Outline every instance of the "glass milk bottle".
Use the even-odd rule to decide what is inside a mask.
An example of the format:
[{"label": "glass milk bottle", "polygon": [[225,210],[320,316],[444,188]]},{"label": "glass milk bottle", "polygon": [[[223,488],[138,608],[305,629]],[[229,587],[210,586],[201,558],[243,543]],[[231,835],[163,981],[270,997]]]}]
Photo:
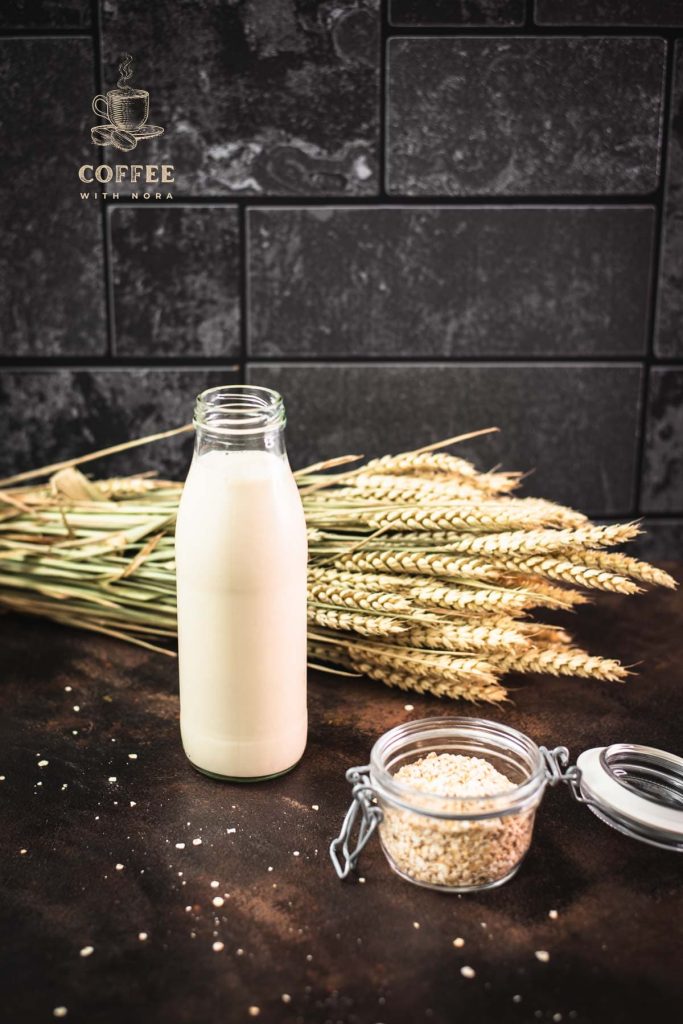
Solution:
[{"label": "glass milk bottle", "polygon": [[194,420],[196,435],[194,454],[179,508],[176,535],[181,735],[185,753],[192,764],[202,772],[220,778],[246,781],[271,777],[290,770],[303,755],[307,733],[306,682],[306,594],[307,542],[304,512],[284,446],[285,409],[281,396],[271,389],[239,385],[208,389],[197,398]]}]

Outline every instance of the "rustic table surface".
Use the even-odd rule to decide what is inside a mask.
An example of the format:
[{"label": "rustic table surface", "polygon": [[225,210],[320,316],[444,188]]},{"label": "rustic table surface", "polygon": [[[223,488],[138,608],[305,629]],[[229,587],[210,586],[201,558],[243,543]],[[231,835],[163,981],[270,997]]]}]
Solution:
[{"label": "rustic table surface", "polygon": [[[628,839],[600,822],[562,787],[547,792],[538,816],[534,844],[518,876],[499,890],[460,898],[423,890],[393,876],[375,840],[361,863],[364,881],[338,882],[326,852],[349,801],[345,767],[365,762],[374,739],[387,728],[417,717],[453,712],[475,716],[482,710],[388,690],[378,684],[313,674],[310,687],[310,739],[306,758],[289,776],[259,785],[228,785],[200,776],[186,763],[179,743],[175,661],[97,636],[8,616],[0,620],[0,795],[2,799],[2,1022],[21,1024],[52,1021],[55,1007],[73,1024],[230,1024],[241,1021],[381,1024],[573,1021],[598,1024],[678,1019],[683,991],[683,858]],[[541,744],[567,744],[575,754],[587,747],[617,741],[641,742],[683,753],[683,593],[654,593],[638,598],[603,597],[574,617],[576,630],[589,649],[643,665],[626,686],[537,677],[515,680],[512,703],[483,713],[521,728]],[[548,963],[535,958],[536,950],[549,951]],[[472,979],[460,975],[465,964],[476,972]]]}]

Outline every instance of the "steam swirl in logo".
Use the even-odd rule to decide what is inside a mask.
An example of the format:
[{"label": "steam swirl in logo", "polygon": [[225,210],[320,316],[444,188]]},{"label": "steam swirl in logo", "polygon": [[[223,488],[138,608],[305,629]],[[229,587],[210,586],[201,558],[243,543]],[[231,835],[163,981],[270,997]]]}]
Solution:
[{"label": "steam swirl in logo", "polygon": [[119,65],[119,78],[117,82],[117,87],[120,89],[127,89],[131,88],[128,84],[133,74],[132,68],[133,64],[133,57],[129,54],[124,54],[121,62]]}]

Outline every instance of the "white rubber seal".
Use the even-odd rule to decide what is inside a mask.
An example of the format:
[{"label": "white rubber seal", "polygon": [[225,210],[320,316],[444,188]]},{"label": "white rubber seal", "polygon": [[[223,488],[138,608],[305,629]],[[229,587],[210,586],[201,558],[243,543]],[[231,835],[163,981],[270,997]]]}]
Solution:
[{"label": "white rubber seal", "polygon": [[577,765],[581,772],[580,789],[585,797],[593,800],[606,815],[611,818],[615,816],[625,818],[639,825],[643,825],[675,839],[683,838],[683,811],[657,803],[639,795],[616,781],[603,766],[600,756],[605,747],[599,747],[586,750],[578,757]]}]

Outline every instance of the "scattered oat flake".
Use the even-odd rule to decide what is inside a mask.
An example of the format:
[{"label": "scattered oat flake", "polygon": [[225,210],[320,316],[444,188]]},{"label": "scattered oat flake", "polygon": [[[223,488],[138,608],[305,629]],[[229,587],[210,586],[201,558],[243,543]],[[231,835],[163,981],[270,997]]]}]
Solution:
[{"label": "scattered oat flake", "polygon": [[68,685],[64,687],[65,692],[72,692],[72,687]]},{"label": "scattered oat flake", "polygon": [[238,948],[236,951],[236,955],[239,956],[243,956],[244,954],[244,949],[242,948]]},{"label": "scattered oat flake", "polygon": [[189,905],[185,907],[185,911],[188,912],[190,912],[192,909],[191,905]]},{"label": "scattered oat flake", "polygon": [[210,883],[211,888],[215,888],[214,889],[219,887],[219,881],[213,879]]},{"label": "scattered oat flake", "polygon": [[0,775],[0,781],[4,781],[6,780],[6,776],[4,775]]},{"label": "scattered oat flake", "polygon": [[287,993],[283,993],[281,997],[282,1002],[286,1004],[292,1003],[291,1002],[291,995]]},{"label": "scattered oat flake", "polygon": [[420,927],[420,923],[416,921],[414,923],[413,921],[413,926],[415,929],[419,929]]},{"label": "scattered oat flake", "polygon": [[192,845],[197,846],[201,845],[202,843],[202,839],[200,838],[196,838],[192,840]]},{"label": "scattered oat flake", "polygon": [[365,884],[366,880],[365,877],[361,876],[358,878],[358,882],[361,884]]},{"label": "scattered oat flake", "polygon": [[74,736],[78,735],[78,730],[74,729],[73,731],[72,729],[72,735],[74,735]]},{"label": "scattered oat flake", "polygon": [[39,767],[44,767],[48,765],[50,761],[42,759],[37,763]]},{"label": "scattered oat flake", "polygon": [[559,1024],[559,1022],[561,1022],[563,1018],[561,1013],[558,1012],[553,1015],[552,1019],[555,1024]]},{"label": "scattered oat flake", "polygon": [[80,957],[89,957],[94,951],[94,947],[90,945],[87,945],[80,950]]},{"label": "scattered oat flake", "polygon": [[74,705],[73,708],[74,712],[79,712],[80,710],[80,706],[78,705]]},{"label": "scattered oat flake", "polygon": [[268,866],[267,870],[268,872],[272,872],[273,871],[273,867],[272,866]]},{"label": "scattered oat flake", "polygon": [[559,916],[558,911],[554,909],[550,909],[548,913],[548,917],[553,920],[557,920]]},{"label": "scattered oat flake", "polygon": [[464,939],[460,937],[456,937],[453,941],[453,946],[457,948],[461,948],[465,945],[465,941]]},{"label": "scattered oat flake", "polygon": [[115,869],[118,871],[120,871],[124,869],[124,865],[122,863],[118,863],[115,865]]},{"label": "scattered oat flake", "polygon": [[68,1011],[66,1007],[62,1006],[58,1006],[53,1009],[53,1016],[56,1018],[63,1018],[67,1016]]},{"label": "scattered oat flake", "polygon": [[522,1000],[522,996],[518,994],[514,995],[513,994],[512,1000],[513,1002],[519,1004]]},{"label": "scattered oat flake", "polygon": [[183,842],[179,842],[175,844],[175,848],[181,850],[185,848],[185,843]]},{"label": "scattered oat flake", "polygon": [[548,951],[544,950],[536,950],[534,956],[541,962],[546,963],[550,960],[550,955]]},{"label": "scattered oat flake", "polygon": [[27,849],[23,848],[21,848],[19,852],[20,852],[21,855],[24,855],[28,853]]},{"label": "scattered oat flake", "polygon": [[312,805],[311,805],[313,810],[317,811],[319,810],[319,806],[318,804],[314,804]]},{"label": "scattered oat flake", "polygon": [[146,941],[148,937],[148,933],[144,932],[139,932],[138,937],[139,941]]},{"label": "scattered oat flake", "polygon": [[112,776],[108,777],[108,782],[111,783],[116,783],[117,781],[117,777],[115,776]]},{"label": "scattered oat flake", "polygon": [[233,834],[236,832],[236,828],[232,827],[234,828],[227,828],[226,830],[226,834]]},{"label": "scattered oat flake", "polygon": [[404,710],[409,711],[415,710],[414,709],[414,705],[410,704],[406,704],[405,706],[404,704]]},{"label": "scattered oat flake", "polygon": [[313,958],[312,953],[311,955],[310,953],[306,955],[306,961],[308,962],[312,962]]},{"label": "scattered oat flake", "polygon": [[134,807],[136,806],[136,802],[134,801],[130,801],[130,807]]},{"label": "scattered oat flake", "polygon": [[138,757],[137,753],[129,753],[128,756],[128,758],[132,760],[136,760]]},{"label": "scattered oat flake", "polygon": [[213,952],[220,952],[224,950],[224,943],[220,941],[215,941],[212,946]]},{"label": "scattered oat flake", "polygon": [[470,966],[464,965],[466,966],[461,967],[460,972],[463,977],[470,979],[474,978],[476,974],[475,970]]},{"label": "scattered oat flake", "polygon": [[217,896],[213,898],[212,902],[215,907],[222,907],[224,904],[224,898],[219,896]]},{"label": "scattered oat flake", "polygon": [[260,1012],[260,1008],[257,1006],[249,1006],[248,1012],[251,1017],[255,1017],[259,1016]]},{"label": "scattered oat flake", "polygon": [[294,850],[296,851],[293,851],[293,856],[297,857],[300,856],[300,852],[298,850]]}]

